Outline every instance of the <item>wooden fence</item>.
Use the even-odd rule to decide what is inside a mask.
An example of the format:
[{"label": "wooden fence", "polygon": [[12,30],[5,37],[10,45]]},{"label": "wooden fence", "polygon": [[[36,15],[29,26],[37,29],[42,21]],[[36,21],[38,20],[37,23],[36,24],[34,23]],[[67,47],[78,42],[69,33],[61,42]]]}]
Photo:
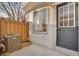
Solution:
[{"label": "wooden fence", "polygon": [[25,42],[29,40],[29,22],[26,23],[24,22],[13,21],[7,20],[0,20],[0,36],[2,36],[8,34],[20,34],[22,38],[22,42]]}]

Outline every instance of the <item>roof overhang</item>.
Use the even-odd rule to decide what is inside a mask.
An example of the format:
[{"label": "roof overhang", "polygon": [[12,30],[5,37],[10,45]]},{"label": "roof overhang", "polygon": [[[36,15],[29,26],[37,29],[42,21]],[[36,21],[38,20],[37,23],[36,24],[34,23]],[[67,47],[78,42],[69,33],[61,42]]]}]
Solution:
[{"label": "roof overhang", "polygon": [[29,2],[25,4],[24,9],[25,11],[29,12],[33,10],[35,10],[42,7],[49,6],[57,5],[62,3],[64,2]]}]

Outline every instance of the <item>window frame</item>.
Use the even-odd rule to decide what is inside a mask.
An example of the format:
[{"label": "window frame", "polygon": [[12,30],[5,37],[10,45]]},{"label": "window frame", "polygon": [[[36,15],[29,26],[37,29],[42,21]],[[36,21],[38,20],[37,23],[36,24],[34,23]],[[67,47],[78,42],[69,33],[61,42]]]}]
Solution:
[{"label": "window frame", "polygon": [[[76,27],[75,26],[75,3],[70,3],[68,4],[64,4],[58,7],[58,15],[57,13],[58,17],[58,27]],[[67,12],[64,12],[64,7],[67,6],[68,6],[68,21],[67,19],[68,22],[68,26],[64,26],[64,19],[65,21],[64,17],[64,13],[67,13]],[[73,12],[74,14],[74,18],[72,18],[73,20],[73,25],[71,26],[69,24],[69,19],[70,21],[69,16],[69,12]],[[60,18],[61,14],[60,16],[60,8],[63,8],[63,16],[62,14],[63,18],[63,26],[60,26],[60,20],[61,22]],[[73,4],[74,6],[73,7],[74,9],[71,11],[69,11],[69,5],[70,5]]]},{"label": "window frame", "polygon": [[[34,9],[33,16],[33,26],[32,24],[33,29],[32,32],[35,33],[43,34],[47,34],[48,30],[48,26],[47,26],[49,18],[49,7],[43,7],[35,10]],[[42,10],[46,8],[47,10],[46,14],[47,13],[48,13],[47,16],[45,24],[46,22],[46,32],[44,32],[36,31],[35,29],[34,22],[35,24],[34,19],[34,13],[36,12],[40,12],[38,11]]]}]

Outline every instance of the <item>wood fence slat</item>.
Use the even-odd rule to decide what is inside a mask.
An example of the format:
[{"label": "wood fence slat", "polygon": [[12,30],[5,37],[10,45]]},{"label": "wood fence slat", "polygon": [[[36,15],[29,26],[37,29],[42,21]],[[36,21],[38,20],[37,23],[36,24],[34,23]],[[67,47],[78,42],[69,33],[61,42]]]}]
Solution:
[{"label": "wood fence slat", "polygon": [[10,29],[11,27],[10,31],[12,32],[9,33],[13,34],[15,33],[14,30],[14,23],[12,21],[10,24]]},{"label": "wood fence slat", "polygon": [[29,34],[29,29],[28,31],[29,25],[29,24],[21,22],[15,21],[4,20],[0,20],[0,36],[2,36],[6,34],[20,34],[22,38],[22,42],[28,41],[28,38],[26,38],[30,36],[28,36]]}]

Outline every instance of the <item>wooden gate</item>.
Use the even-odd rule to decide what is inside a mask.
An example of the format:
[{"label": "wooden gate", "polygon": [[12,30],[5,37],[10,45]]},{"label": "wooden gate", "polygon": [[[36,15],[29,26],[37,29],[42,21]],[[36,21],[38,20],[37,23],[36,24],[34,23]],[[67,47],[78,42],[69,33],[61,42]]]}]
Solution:
[{"label": "wooden gate", "polygon": [[27,22],[21,22],[8,20],[0,20],[0,36],[2,36],[8,34],[20,34],[22,38],[22,42],[25,42],[29,40],[29,22],[25,23]]}]

